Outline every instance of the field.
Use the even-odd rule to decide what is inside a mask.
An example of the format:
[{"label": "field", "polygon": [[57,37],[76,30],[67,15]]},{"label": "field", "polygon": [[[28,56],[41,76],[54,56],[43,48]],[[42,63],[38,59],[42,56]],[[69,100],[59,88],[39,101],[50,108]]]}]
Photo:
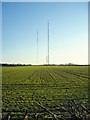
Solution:
[{"label": "field", "polygon": [[56,114],[60,114],[56,108],[62,103],[69,99],[75,99],[76,101],[80,101],[83,105],[87,105],[88,94],[88,67],[86,66],[23,66],[19,67],[3,67],[2,70],[2,94],[3,106],[2,104],[3,116],[4,116],[10,111],[16,112],[20,113],[19,112],[23,113],[26,110],[31,113],[42,113],[43,111],[43,109],[36,103],[41,103],[47,108],[51,111],[52,111]]}]

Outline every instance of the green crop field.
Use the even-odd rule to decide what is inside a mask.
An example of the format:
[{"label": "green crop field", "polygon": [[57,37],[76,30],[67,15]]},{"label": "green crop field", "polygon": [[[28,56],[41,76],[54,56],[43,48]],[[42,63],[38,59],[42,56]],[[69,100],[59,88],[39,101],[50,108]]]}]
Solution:
[{"label": "green crop field", "polygon": [[70,99],[74,99],[77,101],[81,101],[81,103],[85,105],[87,104],[88,94],[88,67],[86,66],[23,66],[19,67],[3,67],[2,70],[2,97],[3,103],[2,108],[3,112],[3,116],[9,111],[14,111],[12,112],[19,111],[23,111],[27,110],[31,113],[37,112],[36,113],[44,111],[40,108],[41,107],[35,104],[38,102],[40,102],[50,110],[58,113],[57,110],[55,111],[54,110],[56,106],[58,106],[66,100]]}]

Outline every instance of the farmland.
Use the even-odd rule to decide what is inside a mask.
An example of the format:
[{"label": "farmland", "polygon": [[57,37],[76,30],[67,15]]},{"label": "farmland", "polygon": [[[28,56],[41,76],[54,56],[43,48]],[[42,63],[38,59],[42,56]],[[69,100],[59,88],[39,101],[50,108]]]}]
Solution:
[{"label": "farmland", "polygon": [[88,94],[88,67],[86,66],[24,66],[20,67],[3,67],[2,70],[2,94],[3,106],[2,104],[3,116],[5,116],[9,110],[14,112],[19,111],[23,111],[27,110],[31,113],[34,113],[43,112],[43,109],[39,108],[41,107],[35,104],[38,102],[40,102],[49,109],[53,111],[54,111],[54,113],[58,114],[58,111],[54,110],[56,106],[57,108],[60,104],[69,99],[75,99],[76,101],[80,101],[81,103],[85,105],[87,104]]}]

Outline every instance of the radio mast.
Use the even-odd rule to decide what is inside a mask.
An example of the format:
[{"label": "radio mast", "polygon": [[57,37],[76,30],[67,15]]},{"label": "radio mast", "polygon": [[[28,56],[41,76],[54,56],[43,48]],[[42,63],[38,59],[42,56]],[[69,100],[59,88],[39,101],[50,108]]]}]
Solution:
[{"label": "radio mast", "polygon": [[38,28],[37,30],[37,66],[38,64]]},{"label": "radio mast", "polygon": [[49,64],[49,20],[48,22],[48,66]]}]

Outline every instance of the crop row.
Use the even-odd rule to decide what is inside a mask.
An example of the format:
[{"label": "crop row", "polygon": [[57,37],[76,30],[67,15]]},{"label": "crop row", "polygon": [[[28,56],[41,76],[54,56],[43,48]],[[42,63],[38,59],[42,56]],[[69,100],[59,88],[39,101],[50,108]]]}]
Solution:
[{"label": "crop row", "polygon": [[37,111],[35,112],[42,111],[42,109],[40,108],[35,106],[36,101],[37,102],[41,102],[46,106],[51,109],[51,106],[53,110],[56,107],[65,100],[69,99],[70,98],[75,99],[79,99],[82,103],[86,105],[88,97],[88,68],[85,66],[77,66],[66,67],[68,66],[63,67],[63,66],[58,67],[56,66],[52,67],[48,66],[47,67],[43,66],[28,66],[26,67],[4,67],[3,70],[3,74],[2,85],[3,83],[2,90],[2,95],[3,105],[2,107],[4,112],[7,111],[18,111],[22,109],[23,110],[27,109],[31,111],[32,112]]}]

